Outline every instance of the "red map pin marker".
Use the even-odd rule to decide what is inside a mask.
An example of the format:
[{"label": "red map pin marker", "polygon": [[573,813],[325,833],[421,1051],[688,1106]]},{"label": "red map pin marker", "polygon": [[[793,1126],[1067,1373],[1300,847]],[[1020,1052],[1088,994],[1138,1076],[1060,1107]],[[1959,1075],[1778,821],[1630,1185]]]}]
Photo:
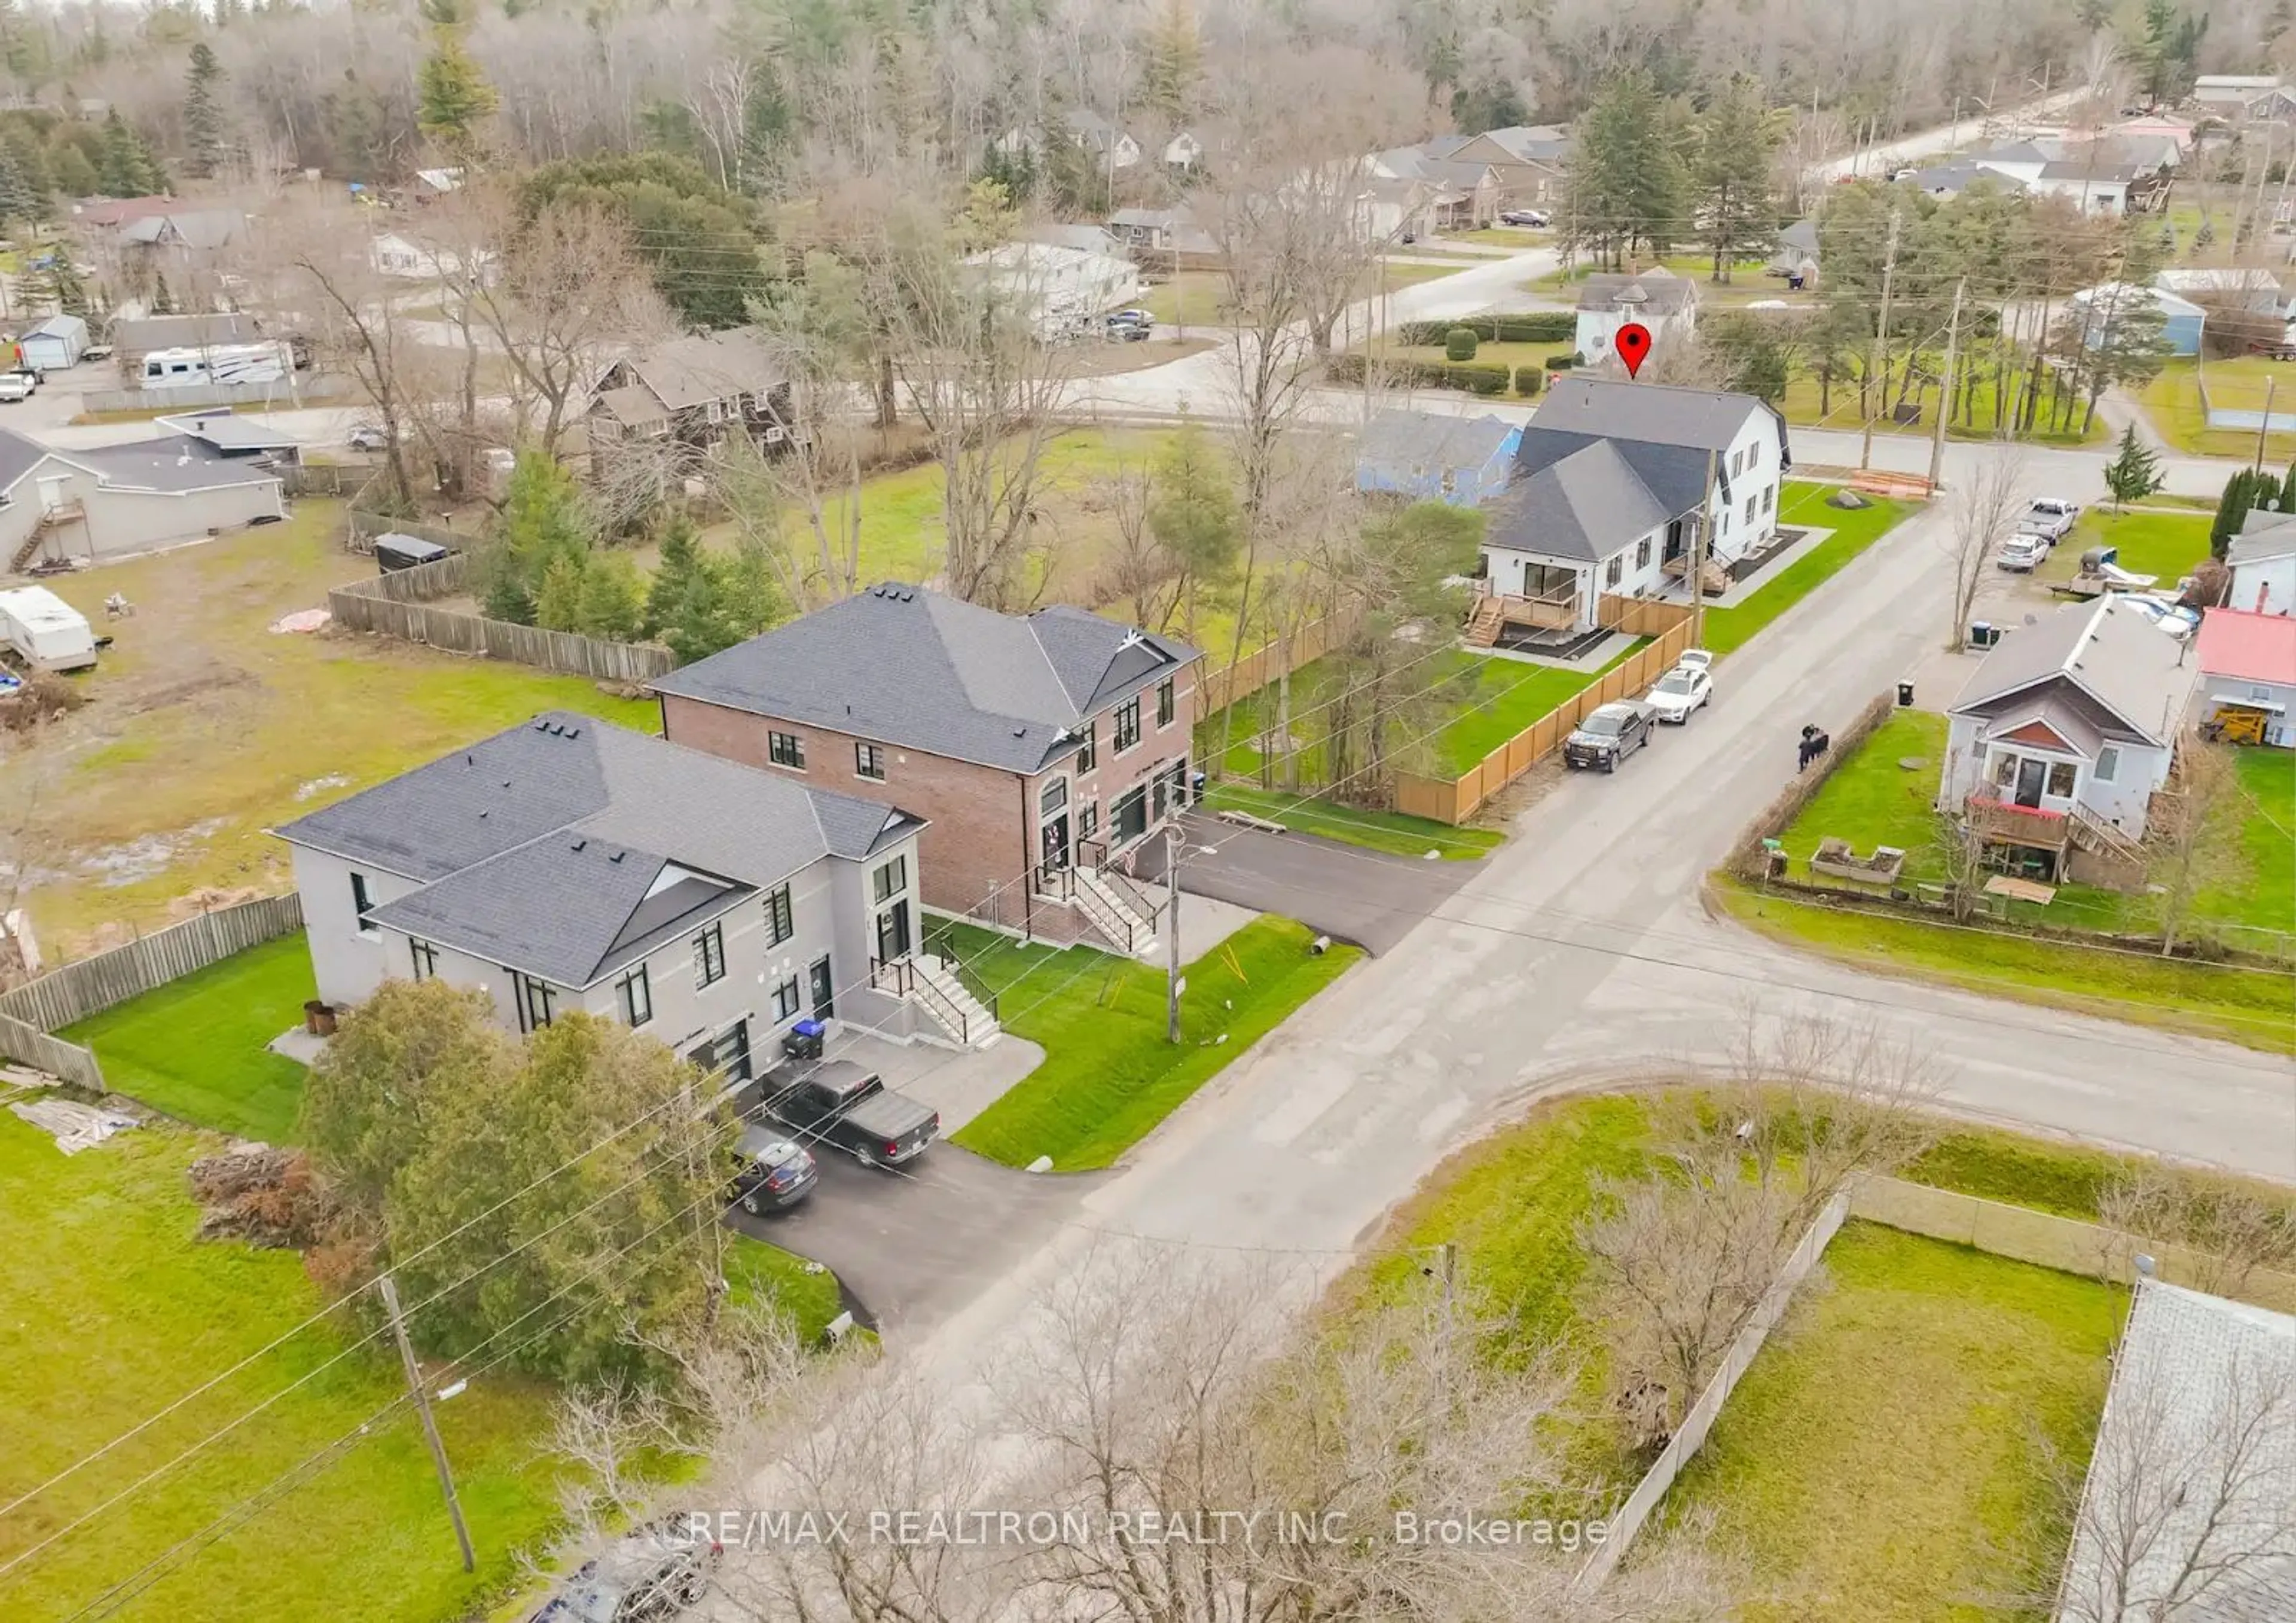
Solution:
[{"label": "red map pin marker", "polygon": [[1641,365],[1648,357],[1652,342],[1652,335],[1647,327],[1639,323],[1627,323],[1619,329],[1614,339],[1615,348],[1632,380],[1638,373]]}]

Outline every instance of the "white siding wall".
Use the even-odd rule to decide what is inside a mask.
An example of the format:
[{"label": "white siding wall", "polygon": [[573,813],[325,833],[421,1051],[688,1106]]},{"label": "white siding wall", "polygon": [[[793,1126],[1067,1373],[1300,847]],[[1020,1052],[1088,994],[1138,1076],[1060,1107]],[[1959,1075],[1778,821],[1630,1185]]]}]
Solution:
[{"label": "white siding wall", "polygon": [[8,492],[11,499],[0,511],[1,568],[42,518],[45,500],[40,482],[43,477],[61,478],[62,485],[50,487],[62,501],[80,503],[85,518],[61,524],[45,537],[38,557],[55,561],[118,558],[207,537],[210,530],[227,531],[264,518],[282,518],[286,511],[280,481],[275,479],[173,496],[104,488],[95,476],[68,463],[50,458],[37,465]]},{"label": "white siding wall", "polygon": [[2142,838],[2151,796],[2166,782],[2171,759],[2170,750],[2138,743],[2119,744],[2120,754],[2112,783],[2097,782],[2091,767],[2084,766],[2078,797],[2086,808],[2133,838]]},{"label": "white siding wall", "polygon": [[376,907],[420,888],[417,881],[299,846],[290,847],[292,872],[304,910],[308,941],[320,998],[332,1004],[357,1004],[370,995],[386,975],[408,973],[403,939],[394,955],[381,931],[364,936],[357,928],[351,876],[355,871],[365,875],[371,901]]},{"label": "white siding wall", "polygon": [[1590,610],[1598,605],[1600,594],[1613,594],[1631,596],[1639,594],[1656,595],[1665,582],[1662,573],[1665,531],[1663,526],[1644,537],[1639,548],[1647,550],[1645,561],[1636,562],[1646,554],[1644,550],[1629,547],[1618,555],[1621,571],[1620,580],[1614,585],[1608,580],[1607,562],[1592,572],[1592,585],[1596,602],[1588,605]]},{"label": "white siding wall", "polygon": [[2136,742],[2108,745],[2120,751],[2112,782],[2098,779],[2095,761],[2076,751],[2056,751],[2022,744],[1982,745],[1977,742],[1984,725],[1976,717],[1955,716],[1949,719],[1947,752],[1939,805],[1947,810],[1959,806],[1969,792],[1991,783],[1990,763],[2003,753],[2074,765],[2077,775],[2070,797],[2044,793],[2038,804],[2045,809],[2062,811],[2076,804],[2135,838],[2142,835],[2151,797],[2166,779],[2171,751]]},{"label": "white siding wall", "polygon": [[2296,615],[2296,555],[2235,566],[2226,605],[2232,609],[2284,615]]},{"label": "white siding wall", "polygon": [[1776,424],[1767,410],[1750,413],[1722,458],[1722,471],[1726,475],[1733,458],[1738,461],[1741,471],[1727,477],[1732,499],[1726,504],[1718,484],[1712,504],[1715,558],[1727,563],[1766,543],[1776,529],[1783,471]]}]

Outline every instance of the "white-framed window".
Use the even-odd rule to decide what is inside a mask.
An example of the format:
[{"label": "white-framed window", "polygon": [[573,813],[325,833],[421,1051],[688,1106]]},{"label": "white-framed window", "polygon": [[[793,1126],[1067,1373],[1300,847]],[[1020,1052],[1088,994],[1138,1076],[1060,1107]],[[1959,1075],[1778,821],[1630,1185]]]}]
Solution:
[{"label": "white-framed window", "polygon": [[2076,791],[2078,773],[2076,766],[2069,762],[2052,762],[2049,766],[2045,793],[2051,798],[2070,799]]},{"label": "white-framed window", "polygon": [[1775,486],[1766,486],[1762,491],[1764,513],[1768,514],[1775,511],[1775,496],[1776,492]]},{"label": "white-framed window", "polygon": [[856,776],[882,783],[886,776],[882,746],[867,742],[856,742]]},{"label": "white-framed window", "polygon": [[768,758],[773,765],[798,770],[805,769],[804,740],[798,734],[769,730],[768,738]]},{"label": "white-framed window", "polygon": [[1620,585],[1623,572],[1624,554],[1613,554],[1608,561],[1605,569],[1605,585],[1611,586]]},{"label": "white-framed window", "polygon": [[2106,746],[2101,750],[2094,773],[2095,780],[2100,783],[2112,783],[2116,780],[2120,753],[2117,747]]}]

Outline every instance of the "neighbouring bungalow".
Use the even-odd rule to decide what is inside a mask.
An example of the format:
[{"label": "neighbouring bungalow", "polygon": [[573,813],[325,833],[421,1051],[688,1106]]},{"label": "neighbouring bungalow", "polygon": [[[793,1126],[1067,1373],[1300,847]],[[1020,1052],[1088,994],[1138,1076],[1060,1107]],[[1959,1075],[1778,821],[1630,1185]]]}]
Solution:
[{"label": "neighbouring bungalow", "polygon": [[1613,360],[1615,335],[1628,323],[1640,323],[1651,332],[1654,350],[1662,350],[1670,342],[1689,338],[1695,332],[1699,299],[1693,283],[1660,266],[1640,274],[1593,273],[1580,283],[1574,346],[1584,365],[1599,365]]},{"label": "neighbouring bungalow", "polygon": [[1597,629],[1604,596],[1658,596],[1685,576],[1702,529],[1710,565],[1709,587],[1763,552],[1774,535],[1782,477],[1792,463],[1787,429],[1777,411],[1755,397],[1707,390],[1617,383],[1572,375],[1559,381],[1522,432],[1505,489],[1485,504],[1489,515],[1480,567],[1484,590],[1470,624],[1470,639],[1484,644],[1504,638],[1509,626],[1572,636]]},{"label": "neighbouring bungalow", "polygon": [[2296,615],[2296,514],[2258,509],[2251,511],[2231,541],[2225,560],[2232,574],[2226,603],[2232,608],[2268,615]]},{"label": "neighbouring bungalow", "polygon": [[0,430],[0,558],[8,572],[21,572],[38,564],[58,565],[103,561],[144,553],[284,517],[286,509],[281,476],[262,463],[226,452],[198,435],[185,433],[121,445],[59,451],[11,431]]},{"label": "neighbouring bungalow", "polygon": [[1216,269],[1223,266],[1226,258],[1218,239],[1186,209],[1125,208],[1112,212],[1107,223],[1110,233],[1122,242],[1144,267],[1160,272],[1191,269]]},{"label": "neighbouring bungalow", "polygon": [[827,791],[569,712],[548,712],[296,820],[275,831],[289,845],[318,994],[329,1004],[357,1005],[390,979],[441,980],[488,994],[500,1025],[526,1034],[578,1010],[641,1029],[735,1083],[773,1062],[775,1037],[800,1018],[852,1023],[900,1037],[977,1045],[995,1036],[992,1026],[953,1031],[930,997],[906,995],[878,964],[908,964],[920,947],[918,819],[903,809]]},{"label": "neighbouring bungalow", "polygon": [[2233,124],[2278,121],[2296,118],[2296,93],[2292,93],[2278,75],[2202,75],[2196,78],[2191,100],[2196,111]]},{"label": "neighbouring bungalow", "polygon": [[2229,742],[2290,748],[2296,744],[2296,617],[2227,608],[2205,610],[2194,652],[2202,677],[2195,700],[2195,720]]},{"label": "neighbouring bungalow", "polygon": [[1037,242],[1010,242],[966,259],[965,264],[993,286],[996,296],[1024,314],[1038,336],[1053,337],[1084,327],[1095,316],[1135,301],[1144,292],[1140,266],[1122,256]]},{"label": "neighbouring bungalow", "polygon": [[2079,331],[2082,343],[2088,348],[2099,348],[2109,343],[2115,326],[2130,314],[2148,306],[2161,313],[2162,340],[2169,356],[2188,357],[2199,355],[2209,313],[2201,306],[2158,286],[2142,287],[2122,283],[2079,290],[2068,297],[2068,318]]},{"label": "neighbouring bungalow", "polygon": [[1187,803],[1200,654],[1192,647],[1067,605],[1006,615],[915,586],[884,583],[655,680],[667,738],[847,795],[898,803],[931,822],[923,843],[925,905],[1037,938],[1102,940],[1128,955],[1148,949],[1157,938],[1154,901],[1131,890],[1121,872],[1136,848],[1162,829]]},{"label": "neighbouring bungalow", "polygon": [[2189,715],[2202,674],[2187,644],[2166,635],[2136,608],[2115,595],[2061,608],[2035,625],[2011,631],[1987,654],[1952,705],[1938,807],[1967,818],[1993,861],[2052,881],[2069,878],[2122,886],[2142,877],[2142,841],[2152,797],[2169,780],[2179,731]]},{"label": "neighbouring bungalow", "polygon": [[1439,413],[1390,408],[1381,411],[1365,428],[1357,460],[1357,489],[1474,507],[1505,488],[1523,428],[1492,415],[1469,418]]}]

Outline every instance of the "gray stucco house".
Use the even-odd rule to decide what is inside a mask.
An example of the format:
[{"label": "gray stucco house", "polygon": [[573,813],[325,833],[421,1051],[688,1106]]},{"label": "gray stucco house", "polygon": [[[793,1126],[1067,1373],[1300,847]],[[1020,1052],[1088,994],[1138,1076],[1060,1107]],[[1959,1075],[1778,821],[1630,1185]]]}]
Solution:
[{"label": "gray stucco house", "polygon": [[772,1062],[777,1036],[801,1017],[865,1026],[895,1037],[982,1044],[996,1036],[992,1022],[958,1018],[955,976],[922,959],[916,839],[922,821],[897,807],[831,792],[568,712],[550,712],[285,825],[319,992],[328,1003],[357,1004],[389,978],[442,979],[490,993],[502,1025],[526,1033],[573,1009],[621,1021],[736,1080]]},{"label": "gray stucco house", "polygon": [[261,461],[234,455],[189,432],[118,446],[59,450],[0,428],[0,573],[26,570],[37,563],[95,561],[132,555],[285,517],[287,510],[281,475]]}]

